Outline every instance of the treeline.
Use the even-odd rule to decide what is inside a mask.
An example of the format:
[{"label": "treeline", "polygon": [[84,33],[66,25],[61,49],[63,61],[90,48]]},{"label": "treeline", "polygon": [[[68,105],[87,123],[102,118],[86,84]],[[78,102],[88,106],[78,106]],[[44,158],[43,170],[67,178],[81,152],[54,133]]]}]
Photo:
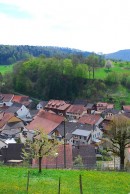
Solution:
[{"label": "treeline", "polygon": [[83,52],[79,50],[67,48],[56,47],[46,46],[34,46],[24,45],[18,46],[4,45],[0,45],[0,65],[6,65],[15,63],[19,61],[22,61],[28,59],[33,56],[36,57],[41,56],[39,55],[43,55],[46,57],[54,57],[67,58],[68,56],[75,55],[86,57],[90,55],[92,53],[88,52]]},{"label": "treeline", "polygon": [[121,86],[122,84],[125,88],[130,89],[130,73],[128,72],[129,73],[124,73],[120,74],[117,72],[110,72],[107,76],[105,80],[107,84],[107,85],[112,86],[113,85],[117,85],[117,86],[121,84]]},{"label": "treeline", "polygon": [[[55,57],[51,58],[47,58],[43,56],[37,58],[33,57],[26,61],[17,63],[14,67],[13,72],[14,73],[6,74],[3,78],[4,87],[2,87],[2,92],[11,91],[15,91],[34,97],[47,100],[50,99],[57,99],[72,100],[76,98],[91,98],[91,100],[97,99],[103,96],[106,88],[104,81],[94,79],[94,69],[99,66],[103,66],[105,62],[101,56],[92,55],[86,58],[78,58],[74,57],[70,58],[57,58]],[[83,63],[79,63],[82,61]]]}]

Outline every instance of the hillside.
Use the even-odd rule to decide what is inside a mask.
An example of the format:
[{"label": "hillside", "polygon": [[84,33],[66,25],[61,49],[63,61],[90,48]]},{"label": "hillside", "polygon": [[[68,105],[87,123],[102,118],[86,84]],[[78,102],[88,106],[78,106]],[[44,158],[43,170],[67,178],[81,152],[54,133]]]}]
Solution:
[{"label": "hillside", "polygon": [[25,60],[33,56],[36,57],[41,56],[39,55],[43,55],[46,57],[51,57],[55,56],[56,57],[65,58],[69,56],[70,55],[81,55],[85,57],[89,56],[92,53],[85,51],[87,52],[84,52],[80,50],[68,48],[59,47],[43,46],[37,46],[21,45],[17,46],[5,45],[0,45],[0,65],[6,65],[14,63],[18,61]]},{"label": "hillside", "polygon": [[130,61],[130,49],[126,49],[128,50],[121,50],[113,53],[107,54],[105,56],[106,59],[120,60],[125,61]]},{"label": "hillside", "polygon": [[[60,47],[46,46],[38,46],[20,45],[0,45],[0,65],[7,65],[12,64],[16,62],[25,60],[33,56],[33,57],[37,57],[41,55],[43,55],[46,57],[53,57],[68,58],[69,56],[76,55],[80,58],[81,56],[83,57],[87,57],[92,54],[92,52],[69,48]],[[128,50],[121,50],[114,53],[104,54],[106,55],[104,55],[106,59],[120,60],[125,61],[130,61],[130,49],[126,49]]]}]

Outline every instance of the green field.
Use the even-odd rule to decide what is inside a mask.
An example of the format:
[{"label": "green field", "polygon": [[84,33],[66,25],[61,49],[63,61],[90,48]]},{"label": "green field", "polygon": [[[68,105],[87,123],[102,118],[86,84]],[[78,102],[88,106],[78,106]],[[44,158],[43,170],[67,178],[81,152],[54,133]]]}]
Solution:
[{"label": "green field", "polygon": [[124,62],[120,62],[116,63],[113,63],[113,67],[109,70],[106,68],[105,67],[101,68],[96,68],[95,71],[95,78],[98,79],[105,79],[105,77],[109,74],[107,73],[115,72],[119,74],[120,77],[122,75],[120,74],[126,73],[130,74],[130,63]]},{"label": "green field", "polygon": [[13,67],[13,65],[0,65],[0,73],[4,74],[8,72],[11,72]]},{"label": "green field", "polygon": [[[28,193],[33,194],[58,194],[58,188],[59,178],[60,176],[61,184],[61,194],[80,194],[79,185],[79,176],[81,173],[82,179],[82,183],[83,193],[86,194],[126,194],[130,193],[130,173],[122,172],[102,172],[98,171],[76,170],[57,170],[43,169],[43,173],[39,174],[37,169],[31,169],[30,172],[29,186]],[[0,194],[22,194],[27,193],[26,189],[27,181],[27,172],[28,172],[26,168],[3,167],[0,167]]]}]

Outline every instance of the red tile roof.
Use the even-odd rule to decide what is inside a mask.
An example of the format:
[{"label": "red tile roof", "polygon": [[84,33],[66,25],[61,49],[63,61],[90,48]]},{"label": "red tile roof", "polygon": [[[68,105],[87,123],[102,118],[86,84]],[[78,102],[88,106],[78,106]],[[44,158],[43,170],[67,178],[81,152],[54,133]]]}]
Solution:
[{"label": "red tile roof", "polygon": [[71,104],[67,104],[65,101],[61,100],[50,100],[46,106],[45,107],[45,108],[52,109],[62,110],[66,110],[70,105]]},{"label": "red tile roof", "polygon": [[6,102],[7,102],[11,101],[14,95],[12,94],[0,94],[0,99],[1,97],[3,101]]},{"label": "red tile roof", "polygon": [[14,114],[10,113],[1,113],[0,116],[0,128],[2,128],[13,116],[14,118]]},{"label": "red tile roof", "polygon": [[30,104],[29,97],[30,96],[26,96],[14,95],[13,99],[11,100],[14,102],[20,103],[26,106]]},{"label": "red tile roof", "polygon": [[74,113],[82,114],[85,110],[87,112],[86,108],[82,105],[72,105],[68,108],[67,113],[73,113],[76,114]]},{"label": "red tile roof", "polygon": [[[42,166],[44,167],[51,168],[56,168],[56,162],[57,164],[57,168],[64,168],[64,145],[59,145],[57,152],[58,154],[57,158],[53,157],[51,157],[43,158],[42,162]],[[72,159],[72,145],[66,144],[66,166],[67,168],[71,168],[73,164]],[[34,159],[33,158],[32,165],[34,167],[38,165],[38,161]]]},{"label": "red tile roof", "polygon": [[101,117],[100,115],[99,115],[86,114],[80,118],[78,122],[84,124],[88,124],[93,125],[97,123]]},{"label": "red tile roof", "polygon": [[123,108],[124,111],[130,111],[130,105],[124,105]]},{"label": "red tile roof", "polygon": [[54,114],[52,114],[43,110],[40,110],[36,116],[35,116],[33,121],[25,127],[28,129],[33,130],[38,130],[36,129],[40,130],[43,129],[44,133],[48,134],[53,130],[63,121],[64,121],[64,117]]},{"label": "red tile roof", "polygon": [[108,103],[104,102],[99,102],[98,101],[97,106],[101,107],[99,106],[107,107]]},{"label": "red tile roof", "polygon": [[106,102],[98,102],[97,105],[97,107],[103,107],[109,109],[110,109],[114,108],[114,104],[109,104]]},{"label": "red tile roof", "polygon": [[14,95],[13,99],[11,100],[14,102],[21,102],[21,100],[22,96]]}]

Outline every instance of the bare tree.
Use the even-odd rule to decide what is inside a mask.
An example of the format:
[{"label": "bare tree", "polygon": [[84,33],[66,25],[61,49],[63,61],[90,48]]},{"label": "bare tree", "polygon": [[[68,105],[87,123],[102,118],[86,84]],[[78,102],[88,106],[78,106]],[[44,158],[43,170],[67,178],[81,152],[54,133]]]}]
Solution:
[{"label": "bare tree", "polygon": [[109,150],[110,150],[120,158],[120,169],[123,170],[124,168],[125,152],[126,147],[127,149],[128,144],[130,144],[130,119],[122,115],[118,115],[120,116],[114,116],[111,121],[109,126],[107,127],[109,128],[108,132],[108,136],[111,147]]},{"label": "bare tree", "polygon": [[38,159],[39,163],[38,162],[39,168],[39,173],[41,173],[42,169],[42,161],[43,157],[51,156],[55,157],[55,155],[58,145],[58,141],[54,138],[49,139],[47,135],[45,135],[41,130],[39,133],[38,131],[35,137],[34,136],[34,141],[27,140],[25,144],[25,148],[23,150],[23,158],[26,159]]}]

